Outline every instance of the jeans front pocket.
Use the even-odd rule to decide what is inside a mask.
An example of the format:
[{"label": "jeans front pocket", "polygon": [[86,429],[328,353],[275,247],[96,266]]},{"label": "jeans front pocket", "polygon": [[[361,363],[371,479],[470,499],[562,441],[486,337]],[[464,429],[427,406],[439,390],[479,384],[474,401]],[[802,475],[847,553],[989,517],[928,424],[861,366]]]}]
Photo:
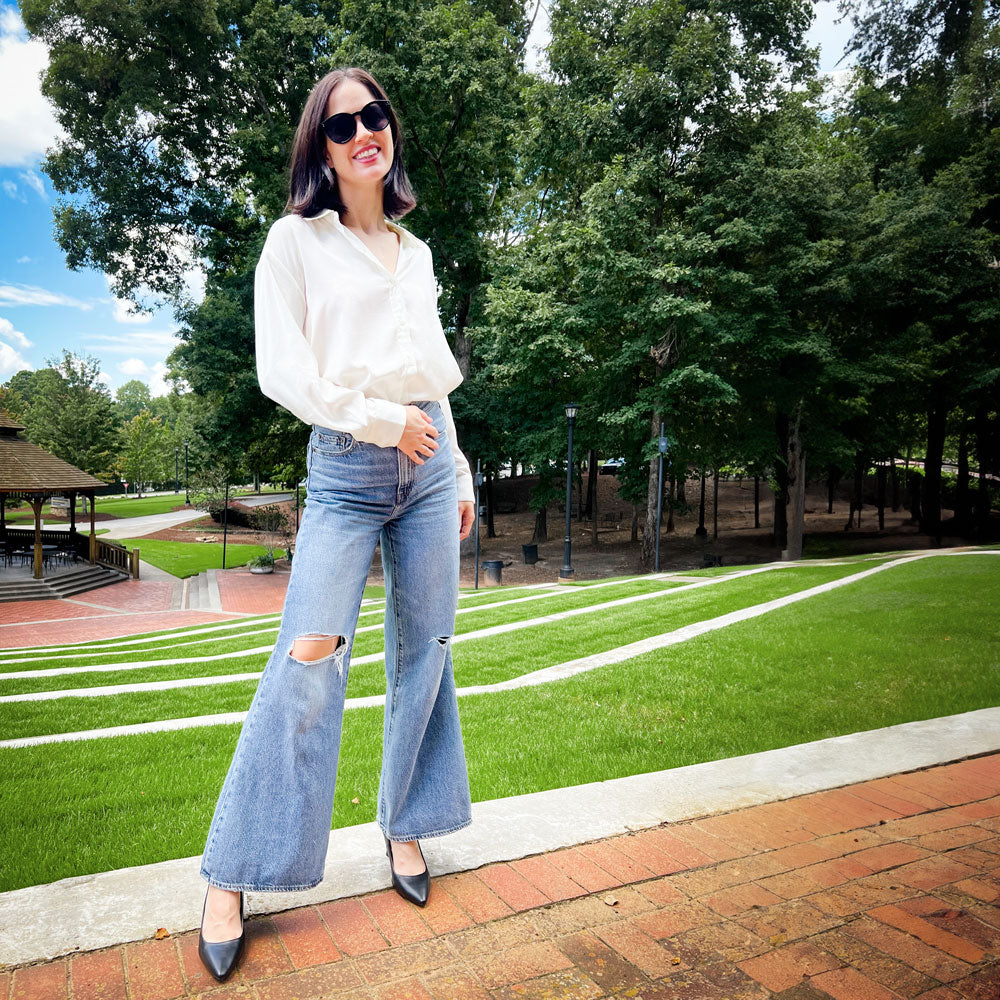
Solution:
[{"label": "jeans front pocket", "polygon": [[351,433],[344,431],[313,429],[311,444],[317,453],[328,456],[333,457],[348,454],[358,442]]}]

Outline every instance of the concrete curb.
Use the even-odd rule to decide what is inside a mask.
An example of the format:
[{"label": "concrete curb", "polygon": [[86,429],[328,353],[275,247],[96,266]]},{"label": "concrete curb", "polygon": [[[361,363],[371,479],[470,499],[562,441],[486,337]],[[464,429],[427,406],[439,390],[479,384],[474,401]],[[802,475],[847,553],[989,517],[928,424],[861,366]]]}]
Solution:
[{"label": "concrete curb", "polygon": [[[903,724],[722,760],[473,804],[473,825],[455,833],[423,842],[432,876],[465,870],[633,831],[892,775],[1000,750],[1000,708],[988,708],[957,715]],[[67,879],[0,894],[0,963],[18,965],[149,938],[162,926],[173,935],[199,927],[205,884],[199,875],[201,856]],[[249,912],[268,913],[386,888],[389,883],[382,836],[375,822],[331,831],[324,881],[307,892],[247,894]]]}]

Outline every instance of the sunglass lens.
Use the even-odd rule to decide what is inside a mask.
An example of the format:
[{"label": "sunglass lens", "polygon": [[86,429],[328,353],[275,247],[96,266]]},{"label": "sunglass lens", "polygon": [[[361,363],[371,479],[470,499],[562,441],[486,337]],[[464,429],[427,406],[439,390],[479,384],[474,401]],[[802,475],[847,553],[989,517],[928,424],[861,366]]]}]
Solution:
[{"label": "sunglass lens", "polygon": [[372,102],[362,109],[361,116],[361,120],[370,131],[379,131],[385,128],[389,124],[389,119],[382,106],[376,102]]},{"label": "sunglass lens", "polygon": [[356,130],[355,118],[345,113],[333,116],[325,122],[326,133],[333,142],[340,144],[346,143],[352,139]]}]

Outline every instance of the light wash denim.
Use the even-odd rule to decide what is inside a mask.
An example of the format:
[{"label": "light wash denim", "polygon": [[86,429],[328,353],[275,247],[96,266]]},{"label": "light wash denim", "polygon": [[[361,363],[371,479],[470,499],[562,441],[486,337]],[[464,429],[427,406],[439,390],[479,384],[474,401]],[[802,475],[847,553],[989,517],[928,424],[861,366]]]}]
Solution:
[{"label": "light wash denim", "polygon": [[[395,842],[448,834],[471,823],[470,793],[450,655],[458,593],[459,527],[454,459],[439,402],[417,401],[438,429],[438,449],[419,466],[396,447],[385,448],[358,440],[349,433],[313,425],[308,454],[307,504],[300,527],[276,646],[261,677],[218,800],[203,855],[201,874],[209,883],[230,890],[289,891],[309,889],[321,882],[329,839],[349,661],[365,581],[379,540],[387,595],[384,629],[387,689],[377,819],[382,832]],[[295,638],[310,635],[344,637],[332,655],[305,663],[290,656]]]}]

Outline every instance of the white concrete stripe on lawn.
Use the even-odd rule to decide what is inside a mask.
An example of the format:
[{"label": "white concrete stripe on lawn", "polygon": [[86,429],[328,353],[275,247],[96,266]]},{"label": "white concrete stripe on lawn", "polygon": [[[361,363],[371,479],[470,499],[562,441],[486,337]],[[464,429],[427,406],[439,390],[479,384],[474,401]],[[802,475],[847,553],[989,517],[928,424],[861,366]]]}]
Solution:
[{"label": "white concrete stripe on lawn", "polygon": [[[458,696],[480,695],[551,683],[685,641],[855,582],[887,569],[939,554],[928,552],[891,561],[838,580],[830,581],[787,596],[745,608],[605,651],[557,664],[492,684],[468,686],[456,689]],[[0,741],[0,748],[15,748],[51,743],[168,731],[201,725],[211,726],[244,721],[247,712],[200,716],[57,734],[51,734]],[[88,696],[82,689],[4,696],[0,702],[46,700],[65,697]],[[384,706],[385,694],[345,699],[345,709]],[[151,682],[149,687],[129,686],[132,690],[163,690],[180,682]],[[351,663],[373,662],[383,658],[383,654],[370,654]],[[89,692],[105,694],[108,688],[91,688]],[[511,631],[508,625],[494,627],[500,631]],[[260,675],[246,674],[239,679],[246,680]],[[200,677],[197,682],[206,683],[206,679]],[[481,633],[465,633],[471,637]],[[464,636],[454,636],[453,642]],[[482,630],[492,633],[494,629]]]},{"label": "white concrete stripe on lawn", "polygon": [[[683,592],[728,581],[738,577],[753,575],[778,567],[762,567],[740,572],[732,576],[701,578],[687,585],[663,589],[545,615],[522,621],[511,622],[454,635],[451,642],[457,643],[550,623],[566,618]],[[160,667],[203,663],[272,652],[273,644],[223,653],[194,657],[151,660],[117,664],[100,664],[74,667],[48,668],[0,673],[0,680],[81,675],[85,673],[127,671]],[[486,605],[458,609],[457,614],[471,613],[537,598],[533,596]],[[384,659],[384,651],[355,659],[352,663],[376,662]],[[355,634],[383,629],[382,623],[356,629]],[[0,702],[14,700],[32,700],[22,695],[0,696]],[[40,691],[35,694],[69,697],[71,689],[55,694]],[[107,686],[106,691],[110,694],[117,693],[114,686]],[[220,683],[226,683],[224,675],[217,675]],[[175,686],[185,686],[183,678]],[[568,591],[558,591],[558,596],[564,595]],[[793,564],[778,564],[787,568]]]},{"label": "white concrete stripe on lawn", "polygon": [[[458,608],[456,614],[472,613],[486,609],[491,609],[522,602],[548,598],[562,594],[615,585],[625,585],[632,582],[646,580],[661,581],[666,574],[650,574],[628,580],[608,581],[585,588],[562,588],[558,590],[549,590],[559,584],[545,584],[546,592],[464,608]],[[185,642],[175,642],[174,640],[188,634],[195,635],[211,631],[206,628],[185,633],[135,640],[127,644],[149,643],[153,651],[160,645],[169,645],[175,647],[197,644],[206,640],[196,639]],[[259,620],[261,622],[274,622],[271,627],[259,629],[245,629],[232,636],[219,635],[219,639],[237,639],[250,635],[277,630],[280,624],[281,615]],[[82,648],[76,647],[73,652],[44,657],[44,663],[62,659],[72,659],[98,653],[98,646]],[[38,661],[39,655],[34,655],[15,658],[7,658],[0,656],[0,664],[10,664]],[[125,655],[136,650],[124,649],[110,650],[100,649],[101,655]],[[384,628],[382,623],[356,628],[355,633],[374,631]],[[383,614],[384,608],[360,612],[359,617]],[[197,662],[197,658],[193,660],[182,660],[166,661],[176,663]],[[67,668],[68,672],[86,668]],[[121,669],[129,669],[132,665],[124,665]],[[101,646],[114,646],[113,642]],[[123,642],[117,645],[127,645]],[[1,674],[0,679],[6,679]]]},{"label": "white concrete stripe on lawn", "polygon": [[[449,835],[422,841],[432,878],[603,839],[926,768],[1000,750],[1000,708],[989,708],[935,719],[906,723],[715,761],[474,803],[472,825]],[[174,936],[199,927],[206,883],[200,878],[201,855],[77,877],[0,893],[0,963],[15,966],[152,938],[161,926]],[[390,878],[381,833],[373,822],[330,831],[323,881],[311,890],[295,893],[247,893],[248,911],[253,914],[266,914],[386,889]]]},{"label": "white concrete stripe on lawn", "polygon": [[[153,645],[199,635],[212,635],[240,627],[247,623],[247,618],[158,635],[96,642],[81,645],[20,647],[0,651],[0,664],[26,662],[43,656],[47,660],[71,658],[107,650],[118,651],[122,646]],[[537,590],[556,591],[564,593],[620,585],[647,580],[678,579],[676,575],[658,573],[571,586],[558,583],[544,583],[504,588],[499,592],[508,593],[524,590]],[[489,588],[476,591],[459,592],[459,601],[489,593]],[[256,618],[251,623],[281,622],[281,614]],[[375,604],[384,604],[384,599],[363,599],[362,608]],[[359,618],[380,613],[384,608],[360,612]],[[536,596],[543,597],[552,596],[552,592]],[[482,606],[477,607],[463,610],[475,610]],[[499,606],[500,602],[489,606]],[[50,655],[55,653],[67,655]]]}]

